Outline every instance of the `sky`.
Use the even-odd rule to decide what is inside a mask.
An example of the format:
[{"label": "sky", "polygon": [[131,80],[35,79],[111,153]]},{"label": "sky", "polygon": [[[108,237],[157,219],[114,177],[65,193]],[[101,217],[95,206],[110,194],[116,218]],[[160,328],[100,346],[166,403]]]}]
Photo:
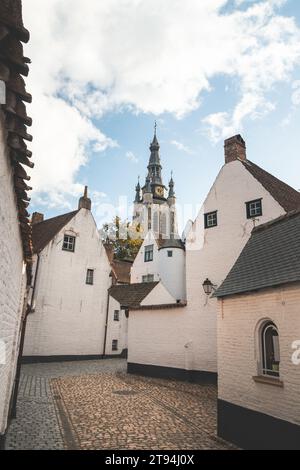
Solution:
[{"label": "sky", "polygon": [[248,158],[300,191],[300,0],[100,0],[23,0],[23,20],[31,35],[30,42],[24,46],[25,54],[31,58],[30,75],[26,80],[27,90],[33,95],[33,103],[27,108],[33,119],[32,133],[34,139],[31,146],[35,167],[31,172],[32,200],[31,211],[43,212],[47,218],[75,209],[84,185],[88,185],[94,215],[98,225],[111,220],[114,211],[123,217],[130,216],[138,175],[144,183],[155,119],[157,122],[157,135],[160,143],[164,182],[166,186],[173,170],[178,207],[185,207],[180,221],[181,229],[189,218],[193,219],[224,162],[223,140],[239,132],[246,141]]}]

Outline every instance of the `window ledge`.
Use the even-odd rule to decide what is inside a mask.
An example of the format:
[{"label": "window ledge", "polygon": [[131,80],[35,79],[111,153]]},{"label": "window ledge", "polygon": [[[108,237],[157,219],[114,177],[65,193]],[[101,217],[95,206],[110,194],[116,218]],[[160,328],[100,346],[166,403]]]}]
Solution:
[{"label": "window ledge", "polygon": [[283,388],[284,386],[284,382],[279,379],[280,378],[264,376],[260,375],[261,376],[254,376],[252,377],[255,382],[260,383],[271,385]]}]

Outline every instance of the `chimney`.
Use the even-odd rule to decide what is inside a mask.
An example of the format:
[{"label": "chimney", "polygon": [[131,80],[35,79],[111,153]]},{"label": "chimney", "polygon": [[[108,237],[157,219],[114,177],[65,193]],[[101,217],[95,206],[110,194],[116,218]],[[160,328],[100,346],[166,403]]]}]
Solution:
[{"label": "chimney", "polygon": [[88,198],[88,188],[89,187],[85,186],[83,198],[82,196],[79,200],[78,209],[82,209],[83,208],[89,210],[91,210],[91,199]]},{"label": "chimney", "polygon": [[35,211],[32,215],[31,222],[32,225],[35,225],[36,224],[44,221],[44,214],[36,212]]},{"label": "chimney", "polygon": [[242,137],[239,134],[227,139],[226,139],[224,143],[225,155],[225,162],[226,164],[233,161],[238,160],[246,160],[246,146],[245,142]]}]

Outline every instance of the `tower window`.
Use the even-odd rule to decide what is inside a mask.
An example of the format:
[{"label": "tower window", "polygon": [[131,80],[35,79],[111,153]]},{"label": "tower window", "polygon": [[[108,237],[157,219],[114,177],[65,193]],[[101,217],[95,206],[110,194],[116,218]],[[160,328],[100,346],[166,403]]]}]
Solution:
[{"label": "tower window", "polygon": [[148,230],[151,230],[152,224],[152,220],[151,222],[152,217],[151,208],[150,206],[148,209]]},{"label": "tower window", "polygon": [[173,251],[172,250],[168,250],[167,255],[169,257],[173,257]]},{"label": "tower window", "polygon": [[147,245],[149,246],[145,246],[144,257],[144,261],[147,262],[153,261],[153,245]]},{"label": "tower window", "polygon": [[142,278],[142,282],[145,283],[150,282],[154,282],[154,275],[152,274],[146,274],[148,275],[143,275]]},{"label": "tower window", "polygon": [[75,250],[75,238],[74,236],[64,235],[63,246],[62,245],[62,250],[67,251],[74,252]]},{"label": "tower window", "polygon": [[262,216],[262,199],[258,199],[256,200],[250,201],[246,203],[246,207],[247,217],[248,219],[256,217]]},{"label": "tower window", "polygon": [[217,211],[213,211],[215,212],[212,212],[204,214],[204,224],[206,229],[209,228],[217,226]]},{"label": "tower window", "polygon": [[118,341],[117,339],[113,339],[112,342],[112,351],[117,351],[118,349]]},{"label": "tower window", "polygon": [[86,284],[93,285],[94,283],[94,270],[92,269],[87,269],[86,278]]}]

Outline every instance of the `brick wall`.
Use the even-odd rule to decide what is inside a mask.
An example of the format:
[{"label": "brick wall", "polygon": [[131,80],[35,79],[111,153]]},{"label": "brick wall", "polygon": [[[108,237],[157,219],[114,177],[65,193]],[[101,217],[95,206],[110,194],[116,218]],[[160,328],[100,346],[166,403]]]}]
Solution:
[{"label": "brick wall", "polygon": [[3,126],[3,116],[0,110],[0,339],[4,345],[6,359],[5,364],[0,364],[0,434],[4,433],[6,428],[9,403],[13,385],[18,349],[21,316],[23,307],[26,282],[23,261],[22,245],[17,216],[16,203],[13,185],[11,167],[8,161],[8,156],[6,150],[5,139],[6,139]]},{"label": "brick wall", "polygon": [[[292,344],[295,340],[300,340],[300,319],[299,315],[300,295],[300,285],[266,290],[259,293],[233,297],[219,301],[218,316],[218,361],[219,383],[219,398],[228,402],[295,423],[300,425],[300,365],[294,365],[291,359],[293,353]],[[284,384],[283,388],[254,382],[253,378],[258,372],[257,363],[260,359],[258,326],[263,319],[270,319],[275,323],[279,331],[280,351],[280,377]]]}]

